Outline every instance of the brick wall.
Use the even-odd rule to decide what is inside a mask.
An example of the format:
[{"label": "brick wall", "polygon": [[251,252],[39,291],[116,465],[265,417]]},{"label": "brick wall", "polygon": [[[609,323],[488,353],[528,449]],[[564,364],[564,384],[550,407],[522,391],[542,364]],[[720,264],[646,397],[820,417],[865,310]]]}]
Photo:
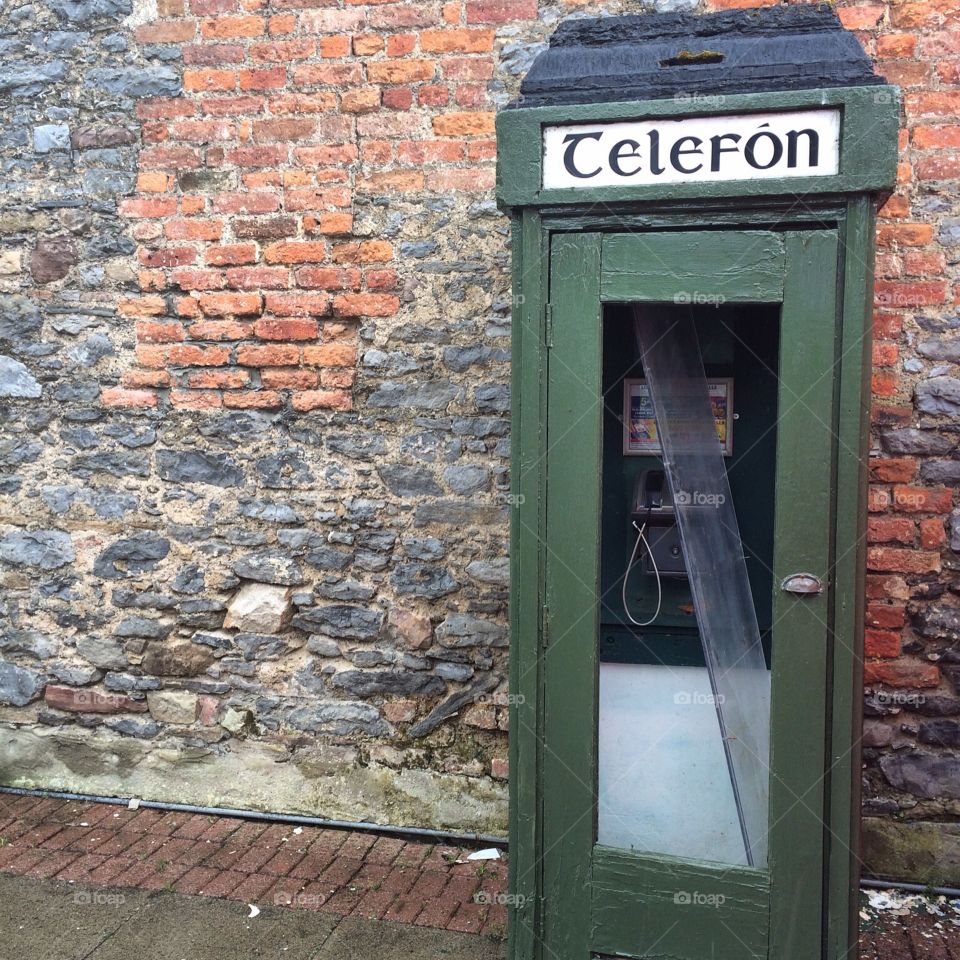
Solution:
[{"label": "brick wall", "polygon": [[[637,4],[473,0],[423,3],[298,0],[157,0],[156,8],[123,0],[46,0],[45,4],[9,4],[0,14],[4,184],[0,224],[0,573],[3,589],[0,647],[0,781],[465,828],[504,829],[506,524],[508,477],[509,246],[506,222],[493,208],[493,118],[559,18],[572,14],[635,12]],[[899,188],[880,213],[877,268],[865,758],[867,870],[928,879],[960,876],[960,663],[955,570],[960,524],[954,505],[960,381],[954,277],[960,239],[956,184],[960,138],[960,15],[954,3],[841,4],[839,14],[906,98]]]},{"label": "brick wall", "polygon": [[178,52],[184,64],[181,96],[143,101],[136,112],[143,123],[138,195],[120,204],[139,246],[141,296],[122,302],[120,311],[136,321],[138,366],[103,396],[106,404],[143,407],[169,403],[173,408],[352,409],[360,325],[364,320],[393,317],[400,309],[402,251],[390,231],[355,222],[355,200],[377,197],[418,199],[426,194],[489,193],[493,183],[493,111],[487,87],[494,74],[495,26],[537,13],[529,3],[384,4],[380,6],[240,3],[208,0],[191,4],[162,0],[159,19],[137,28],[137,40]]}]

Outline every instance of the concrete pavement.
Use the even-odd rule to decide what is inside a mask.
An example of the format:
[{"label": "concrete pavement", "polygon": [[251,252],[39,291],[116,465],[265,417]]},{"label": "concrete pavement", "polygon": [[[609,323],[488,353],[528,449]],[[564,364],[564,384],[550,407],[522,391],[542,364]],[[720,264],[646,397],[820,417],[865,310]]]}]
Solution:
[{"label": "concrete pavement", "polygon": [[135,889],[97,886],[0,874],[0,960],[382,960],[503,960],[506,948],[501,940],[413,925],[263,905],[258,916],[250,918],[250,907],[241,902],[180,894],[166,890],[149,892]]}]

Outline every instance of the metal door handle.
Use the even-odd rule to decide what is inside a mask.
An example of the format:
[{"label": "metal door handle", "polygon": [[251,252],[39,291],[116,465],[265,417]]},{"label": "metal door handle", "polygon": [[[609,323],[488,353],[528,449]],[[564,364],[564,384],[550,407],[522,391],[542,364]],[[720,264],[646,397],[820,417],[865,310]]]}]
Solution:
[{"label": "metal door handle", "polygon": [[818,594],[822,593],[823,587],[820,578],[813,574],[805,572],[799,572],[785,577],[781,583],[781,590],[792,593],[802,595]]}]

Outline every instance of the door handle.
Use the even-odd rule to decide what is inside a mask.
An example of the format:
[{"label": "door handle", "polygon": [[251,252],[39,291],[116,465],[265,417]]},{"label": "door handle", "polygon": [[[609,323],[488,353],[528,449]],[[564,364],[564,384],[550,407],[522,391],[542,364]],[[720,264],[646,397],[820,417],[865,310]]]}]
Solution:
[{"label": "door handle", "polygon": [[823,586],[820,578],[813,574],[805,572],[798,572],[784,578],[781,584],[781,590],[800,595],[822,594]]}]

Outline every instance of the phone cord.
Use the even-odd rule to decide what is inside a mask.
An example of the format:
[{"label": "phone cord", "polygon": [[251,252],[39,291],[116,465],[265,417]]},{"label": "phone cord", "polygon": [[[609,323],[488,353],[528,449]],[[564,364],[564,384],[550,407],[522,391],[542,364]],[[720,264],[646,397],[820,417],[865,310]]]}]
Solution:
[{"label": "phone cord", "polygon": [[[645,536],[646,522],[641,526],[637,526],[636,521],[632,521],[633,527],[638,530],[638,535],[622,580],[621,598],[624,612],[631,624],[641,627],[649,626],[656,620],[660,613],[662,602],[662,594],[661,577],[654,558],[653,553]],[[629,576],[636,561],[638,551],[642,542],[645,547],[656,578],[657,588],[657,604],[655,612],[648,620],[641,622],[634,619],[630,612],[626,595]]]}]

